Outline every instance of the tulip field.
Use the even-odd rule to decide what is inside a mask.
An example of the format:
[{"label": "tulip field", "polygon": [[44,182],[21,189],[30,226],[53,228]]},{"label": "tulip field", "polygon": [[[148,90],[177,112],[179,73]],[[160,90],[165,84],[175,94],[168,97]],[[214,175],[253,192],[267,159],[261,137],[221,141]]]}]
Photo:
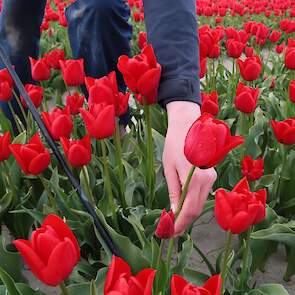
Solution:
[{"label": "tulip field", "polygon": [[[285,285],[271,281],[261,284],[256,283],[256,273],[277,266],[267,264],[279,249],[283,249],[281,282],[293,282],[295,269],[295,71],[295,0],[196,0],[196,13],[198,21],[200,71],[196,77],[201,83],[201,116],[197,115],[186,136],[183,151],[192,168],[182,186],[177,208],[171,208],[162,159],[168,123],[166,110],[157,103],[157,95],[163,69],[152,46],[148,40],[144,22],[144,8],[142,0],[127,0],[131,13],[130,22],[133,27],[132,56],[120,55],[117,65],[128,89],[124,92],[119,91],[116,71],[99,78],[85,75],[83,59],[73,59],[67,33],[66,7],[75,1],[65,0],[48,0],[43,22],[41,26],[40,57],[36,59],[30,57],[31,73],[35,83],[23,85],[28,97],[19,92],[9,68],[0,69],[0,101],[6,101],[13,115],[12,122],[0,110],[0,295],[43,295],[47,294],[84,295],[281,295],[292,294]],[[215,167],[217,178],[202,211],[194,217],[194,222],[182,233],[175,233],[175,224],[184,204],[192,176]],[[218,226],[227,236],[214,263],[205,254],[207,250],[199,247],[198,235],[192,235],[200,218],[207,213],[212,214]],[[191,258],[200,256],[207,271],[201,271],[191,265]],[[38,117],[45,125],[48,135],[40,131],[35,116],[27,108],[35,107]],[[126,127],[120,125],[119,120],[129,109],[130,119]],[[14,111],[12,101],[19,103],[20,112]]]}]

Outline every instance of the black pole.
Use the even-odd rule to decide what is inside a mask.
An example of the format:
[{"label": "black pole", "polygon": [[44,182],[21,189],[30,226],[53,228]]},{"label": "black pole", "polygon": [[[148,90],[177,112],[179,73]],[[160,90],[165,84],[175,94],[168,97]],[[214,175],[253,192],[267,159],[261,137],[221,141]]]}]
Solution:
[{"label": "black pole", "polygon": [[8,70],[20,94],[24,99],[28,108],[32,114],[33,118],[36,122],[44,137],[48,145],[49,145],[64,171],[68,177],[72,185],[76,190],[81,202],[87,211],[93,219],[96,228],[99,233],[110,251],[114,255],[119,256],[119,252],[118,249],[112,240],[107,230],[106,230],[96,214],[95,210],[89,202],[78,180],[74,176],[71,171],[68,165],[51,136],[43,122],[41,118],[39,113],[28,95],[21,81],[13,67],[1,43],[0,46],[0,57],[4,64]]}]

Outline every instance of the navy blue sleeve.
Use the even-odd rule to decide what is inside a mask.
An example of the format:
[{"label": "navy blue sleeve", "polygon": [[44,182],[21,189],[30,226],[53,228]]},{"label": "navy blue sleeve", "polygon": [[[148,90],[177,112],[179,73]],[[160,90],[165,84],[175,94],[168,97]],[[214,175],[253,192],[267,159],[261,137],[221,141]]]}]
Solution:
[{"label": "navy blue sleeve", "polygon": [[197,30],[196,4],[196,0],[143,0],[144,4],[145,20],[147,31],[148,41],[153,45],[158,61],[162,66],[163,70],[158,97],[158,102],[163,106],[172,101],[190,101],[200,104],[199,58],[199,42]]}]

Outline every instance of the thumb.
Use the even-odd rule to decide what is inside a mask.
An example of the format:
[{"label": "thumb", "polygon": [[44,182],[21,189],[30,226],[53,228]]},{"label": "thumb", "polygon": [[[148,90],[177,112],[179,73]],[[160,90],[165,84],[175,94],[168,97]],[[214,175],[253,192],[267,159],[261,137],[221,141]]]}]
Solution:
[{"label": "thumb", "polygon": [[175,168],[171,167],[167,166],[169,167],[165,167],[164,172],[167,183],[170,201],[172,211],[175,213],[176,209],[177,211],[178,204],[180,197],[181,190],[181,186],[178,174]]}]

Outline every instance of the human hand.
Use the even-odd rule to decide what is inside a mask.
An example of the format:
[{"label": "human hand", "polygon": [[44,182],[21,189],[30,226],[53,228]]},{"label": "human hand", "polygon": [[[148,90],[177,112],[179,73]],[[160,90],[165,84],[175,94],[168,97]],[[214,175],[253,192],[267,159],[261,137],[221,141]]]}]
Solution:
[{"label": "human hand", "polygon": [[[184,144],[187,132],[193,123],[200,115],[200,107],[196,104],[192,102],[176,101],[167,104],[168,122],[168,127],[163,154],[163,159],[164,171],[168,187],[171,206],[174,213],[177,209],[182,189],[190,170],[192,166],[187,160],[184,154]],[[175,236],[180,235],[201,213],[205,202],[217,177],[217,174],[214,168],[203,170],[196,168],[190,183],[187,195],[182,208],[175,223]]]}]

